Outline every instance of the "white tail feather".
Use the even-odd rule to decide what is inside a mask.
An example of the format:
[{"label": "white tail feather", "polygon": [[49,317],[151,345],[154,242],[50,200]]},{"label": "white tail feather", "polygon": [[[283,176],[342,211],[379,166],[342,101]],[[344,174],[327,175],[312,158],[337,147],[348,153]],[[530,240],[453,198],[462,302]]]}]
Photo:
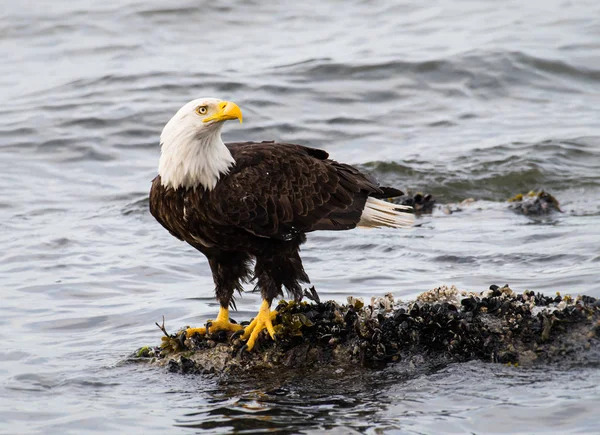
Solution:
[{"label": "white tail feather", "polygon": [[386,227],[399,228],[408,228],[412,226],[414,221],[414,214],[398,211],[399,210],[412,210],[412,207],[408,206],[398,205],[374,198],[369,197],[367,201],[359,222],[357,227],[368,228]]}]

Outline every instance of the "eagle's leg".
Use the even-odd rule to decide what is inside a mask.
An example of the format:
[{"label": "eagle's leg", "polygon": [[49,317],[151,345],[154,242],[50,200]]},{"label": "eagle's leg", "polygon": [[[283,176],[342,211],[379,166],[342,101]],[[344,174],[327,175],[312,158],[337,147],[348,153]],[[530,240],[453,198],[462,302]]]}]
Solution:
[{"label": "eagle's leg", "polygon": [[231,332],[235,332],[244,328],[242,326],[231,322],[229,316],[229,306],[235,307],[233,300],[233,296],[234,290],[242,291],[242,286],[241,281],[245,281],[250,273],[248,265],[250,261],[248,254],[234,252],[220,255],[209,256],[209,262],[215,284],[215,288],[216,296],[220,303],[220,309],[217,318],[207,322],[206,327],[194,328],[188,328],[185,334],[189,337],[196,333],[203,335],[207,333],[213,333],[222,330]]}]

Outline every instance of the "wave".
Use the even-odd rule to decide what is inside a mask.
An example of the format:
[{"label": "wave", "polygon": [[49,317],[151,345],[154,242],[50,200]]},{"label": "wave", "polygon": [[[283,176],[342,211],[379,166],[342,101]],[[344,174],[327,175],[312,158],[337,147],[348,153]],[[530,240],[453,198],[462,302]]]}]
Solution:
[{"label": "wave", "polygon": [[420,190],[432,194],[442,202],[460,201],[467,197],[493,201],[504,201],[519,192],[526,192],[533,189],[545,189],[555,194],[579,189],[591,198],[600,199],[600,174],[597,169],[600,158],[600,137],[583,137],[566,140],[549,140],[536,143],[515,143],[488,148],[471,150],[468,155],[463,155],[447,161],[426,161],[413,159],[400,162],[386,162],[378,161],[366,163],[363,167],[375,174],[381,182],[407,188],[413,191]]},{"label": "wave", "polygon": [[328,59],[311,59],[293,64],[276,67],[278,74],[294,75],[298,80],[307,82],[352,80],[357,81],[387,81],[402,86],[425,88],[436,85],[456,83],[466,95],[471,90],[487,89],[495,95],[511,87],[533,85],[540,87],[550,87],[555,91],[563,89],[577,92],[581,82],[600,83],[600,70],[589,66],[573,65],[562,59],[545,58],[522,51],[492,51],[475,50],[443,58],[418,61],[411,61],[395,59],[381,62],[351,63],[334,62]]}]

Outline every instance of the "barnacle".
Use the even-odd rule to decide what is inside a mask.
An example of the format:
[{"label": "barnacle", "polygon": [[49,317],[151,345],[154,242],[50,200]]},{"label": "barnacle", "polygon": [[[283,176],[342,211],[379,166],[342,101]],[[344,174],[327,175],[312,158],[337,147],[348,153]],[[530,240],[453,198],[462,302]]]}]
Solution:
[{"label": "barnacle", "polygon": [[[557,360],[570,354],[564,349],[587,349],[597,344],[600,333],[600,302],[592,297],[548,296],[530,290],[517,295],[508,285],[500,286],[493,285],[483,293],[460,292],[454,287],[442,286],[420,295],[415,302],[405,304],[395,301],[390,295],[372,298],[371,305],[365,306],[360,298],[348,298],[348,303],[343,305],[331,301],[320,303],[281,301],[276,308],[277,315],[273,322],[277,335],[277,342],[266,340],[259,350],[250,354],[244,353],[241,341],[214,334],[209,337],[198,334],[186,340],[181,334],[168,334],[162,325],[161,358],[169,361],[169,370],[195,374],[208,364],[211,371],[217,363],[243,370],[262,364],[300,366],[318,363],[320,367],[332,363],[380,367],[388,363],[406,361],[464,361],[475,359],[514,365],[522,365],[537,360]],[[206,355],[208,363],[203,364],[186,362],[181,356],[194,360],[199,355]],[[220,349],[227,349],[227,359],[211,359],[211,355],[219,355]],[[582,334],[570,334],[575,324],[586,328]],[[140,358],[153,353],[143,348],[137,352]]]}]

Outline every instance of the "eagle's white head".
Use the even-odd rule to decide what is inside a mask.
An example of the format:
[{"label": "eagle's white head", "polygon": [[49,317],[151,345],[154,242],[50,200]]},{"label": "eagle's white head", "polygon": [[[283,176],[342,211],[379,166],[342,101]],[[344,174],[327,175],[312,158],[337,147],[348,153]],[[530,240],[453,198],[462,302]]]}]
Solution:
[{"label": "eagle's white head", "polygon": [[158,171],[163,186],[175,189],[180,187],[187,188],[195,188],[200,186],[212,191],[222,174],[227,174],[230,168],[235,162],[228,149],[221,139],[221,131],[224,121],[238,119],[242,123],[242,113],[239,107],[234,103],[213,98],[202,98],[191,101],[180,108],[165,126],[160,137],[161,145],[161,154]]}]

